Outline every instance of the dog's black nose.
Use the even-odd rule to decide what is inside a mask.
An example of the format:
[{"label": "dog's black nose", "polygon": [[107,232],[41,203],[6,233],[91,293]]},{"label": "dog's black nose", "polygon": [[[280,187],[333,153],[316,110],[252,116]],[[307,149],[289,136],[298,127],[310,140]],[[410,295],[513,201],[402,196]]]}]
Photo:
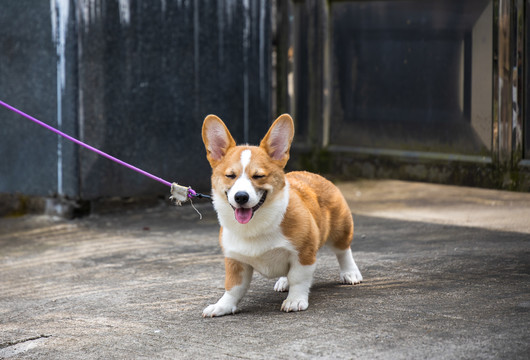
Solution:
[{"label": "dog's black nose", "polygon": [[249,198],[248,192],[240,191],[235,194],[234,199],[237,204],[242,205],[248,202]]}]

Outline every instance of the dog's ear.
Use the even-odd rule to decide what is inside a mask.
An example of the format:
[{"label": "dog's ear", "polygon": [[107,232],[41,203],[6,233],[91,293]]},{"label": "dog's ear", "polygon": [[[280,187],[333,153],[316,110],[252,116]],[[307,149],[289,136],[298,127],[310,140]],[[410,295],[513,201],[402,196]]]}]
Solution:
[{"label": "dog's ear", "polygon": [[289,158],[289,151],[294,135],[294,125],[291,116],[287,114],[283,114],[277,118],[270,128],[268,132],[262,140],[260,146],[268,153],[272,160],[278,163],[283,168],[286,164]]},{"label": "dog's ear", "polygon": [[221,159],[222,159],[230,148],[236,145],[234,140],[229,131],[221,119],[214,115],[208,115],[204,121],[202,129],[202,136],[207,152],[207,158],[213,168]]}]

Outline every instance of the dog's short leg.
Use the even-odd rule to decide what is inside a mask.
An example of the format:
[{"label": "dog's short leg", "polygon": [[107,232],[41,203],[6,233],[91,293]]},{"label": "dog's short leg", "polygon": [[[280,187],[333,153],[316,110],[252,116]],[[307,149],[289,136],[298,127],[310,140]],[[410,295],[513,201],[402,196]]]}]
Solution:
[{"label": "dog's short leg", "polygon": [[293,262],[287,276],[289,287],[289,292],[281,307],[281,310],[286,312],[297,311],[302,311],[308,309],[308,297],[313,278],[313,274],[317,264],[307,265],[301,265],[296,258]]},{"label": "dog's short leg", "polygon": [[288,291],[289,287],[289,283],[287,277],[280,277],[277,281],[274,287],[274,290],[278,292],[283,292]]},{"label": "dog's short leg", "polygon": [[248,290],[252,278],[253,268],[249,265],[241,263],[235,260],[226,258],[225,261],[225,267],[226,273],[225,286],[226,290],[223,296],[219,299],[217,303],[210,305],[203,310],[203,317],[213,317],[236,313],[238,303]]},{"label": "dog's short leg", "polygon": [[340,271],[340,279],[341,283],[346,284],[357,284],[361,283],[363,279],[361,274],[354,260],[352,255],[351,248],[348,247],[346,250],[342,250],[332,247],[332,249],[336,255],[339,263]]}]

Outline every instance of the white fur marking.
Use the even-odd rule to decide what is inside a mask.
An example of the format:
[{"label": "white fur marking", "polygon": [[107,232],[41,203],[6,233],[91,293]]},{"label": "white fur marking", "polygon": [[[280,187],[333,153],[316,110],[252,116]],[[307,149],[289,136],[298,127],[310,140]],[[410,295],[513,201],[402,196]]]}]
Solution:
[{"label": "white fur marking", "polygon": [[288,290],[289,288],[288,280],[287,277],[280,277],[277,281],[274,287],[274,290],[278,292],[284,292]]},{"label": "white fur marking", "polygon": [[287,276],[289,287],[289,292],[287,297],[282,304],[281,310],[286,312],[297,311],[302,311],[308,309],[308,297],[313,278],[313,274],[317,264],[307,265],[302,265],[298,262],[298,258],[296,257],[291,260],[291,268]]},{"label": "white fur marking", "polygon": [[251,150],[247,150],[249,149],[242,151],[240,159],[241,159],[242,169],[243,167],[243,174],[245,171],[246,166],[250,163],[252,152],[251,154]]},{"label": "white fur marking", "polygon": [[249,150],[242,151],[240,159],[242,167],[242,173],[228,192],[228,199],[230,203],[233,207],[241,207],[235,201],[235,194],[240,191],[246,192],[249,196],[248,203],[243,206],[246,208],[253,207],[258,204],[261,197],[262,193],[256,192],[252,183],[247,175],[245,171],[246,168],[250,162],[251,158],[251,151]]},{"label": "white fur marking", "polygon": [[[274,201],[266,201],[255,214],[253,220],[244,225],[237,222],[234,217],[234,212],[223,193],[213,190],[213,205],[216,210],[220,224],[223,228],[223,246],[232,246],[236,247],[243,246],[245,250],[240,251],[242,254],[254,256],[255,253],[262,253],[262,249],[271,250],[270,244],[281,237],[283,239],[282,244],[289,243],[281,233],[280,225],[282,221],[289,202],[289,186],[287,181],[285,187],[279,191],[283,194],[277,194],[278,198]],[[224,234],[227,230],[233,234],[230,236]],[[258,241],[263,238],[265,241]],[[245,251],[251,251],[250,254]],[[251,243],[252,245],[247,248]]]},{"label": "white fur marking", "polygon": [[344,250],[340,250],[332,248],[336,255],[337,259],[339,263],[340,271],[340,279],[341,283],[346,284],[358,284],[362,282],[363,278],[354,260],[352,255],[351,248]]}]

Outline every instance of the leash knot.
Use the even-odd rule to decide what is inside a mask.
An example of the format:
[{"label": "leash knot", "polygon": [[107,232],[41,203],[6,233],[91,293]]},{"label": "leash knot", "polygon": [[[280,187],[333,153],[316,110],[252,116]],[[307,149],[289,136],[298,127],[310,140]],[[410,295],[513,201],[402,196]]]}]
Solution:
[{"label": "leash knot", "polygon": [[170,191],[171,195],[168,199],[175,201],[175,204],[181,206],[183,202],[185,202],[192,198],[192,197],[197,193],[189,187],[181,186],[174,182],[174,183],[171,184],[171,189]]},{"label": "leash knot", "polygon": [[198,197],[200,198],[205,197],[209,197],[209,196],[197,193],[190,187],[181,186],[176,183],[171,183],[171,195],[169,199],[175,201],[175,204],[181,206],[183,202],[190,201],[191,205],[198,214],[201,220],[202,218],[202,214],[195,207],[192,200],[193,197]]}]

